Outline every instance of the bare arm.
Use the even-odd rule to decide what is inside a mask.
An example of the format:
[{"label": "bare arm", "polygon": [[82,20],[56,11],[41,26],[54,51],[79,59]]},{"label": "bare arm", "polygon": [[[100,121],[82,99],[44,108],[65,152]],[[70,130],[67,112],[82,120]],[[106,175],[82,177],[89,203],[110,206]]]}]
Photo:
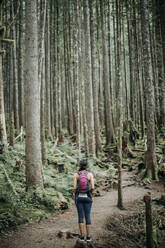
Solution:
[{"label": "bare arm", "polygon": [[77,188],[77,172],[74,176],[73,189],[75,195]]},{"label": "bare arm", "polygon": [[90,175],[91,189],[93,191],[95,187],[94,186],[94,177],[92,173]]}]

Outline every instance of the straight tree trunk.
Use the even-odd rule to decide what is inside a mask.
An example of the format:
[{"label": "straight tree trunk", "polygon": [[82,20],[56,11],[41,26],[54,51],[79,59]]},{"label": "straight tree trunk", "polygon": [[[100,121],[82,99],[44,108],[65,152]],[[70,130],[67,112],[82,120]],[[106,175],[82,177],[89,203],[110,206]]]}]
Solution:
[{"label": "straight tree trunk", "polygon": [[14,113],[12,112],[10,112],[10,143],[9,141],[10,146],[14,146],[14,139],[15,135],[14,130]]},{"label": "straight tree trunk", "polygon": [[[15,124],[16,132],[18,132],[19,126],[19,115],[18,98],[18,80],[17,63],[17,56],[16,51],[17,47],[16,30],[15,23],[13,23],[12,32],[13,38],[15,42],[13,50],[13,73],[14,89],[14,114]],[[14,10],[14,1],[12,0],[12,6],[11,4],[12,12],[12,18],[13,20],[15,15]]]},{"label": "straight tree trunk", "polygon": [[155,109],[154,102],[154,94],[152,78],[152,69],[151,65],[150,48],[149,26],[148,2],[148,0],[141,0],[141,28],[142,36],[143,52],[142,59],[143,57],[144,75],[145,86],[146,102],[146,108],[147,140],[146,162],[147,175],[148,177],[153,179],[157,179],[157,166],[155,152],[155,128],[154,113]]},{"label": "straight tree trunk", "polygon": [[46,123],[47,133],[47,137],[51,137],[52,136],[51,129],[51,120],[50,103],[50,87],[51,83],[50,80],[50,29],[49,31],[50,26],[50,22],[49,7],[49,2],[48,0],[46,11],[46,27],[45,32],[46,30],[45,41],[45,54],[46,52],[45,61],[45,72],[46,90]]},{"label": "straight tree trunk", "polygon": [[75,21],[76,25],[75,36],[75,53],[76,51],[75,58],[75,92],[76,110],[76,141],[79,152],[79,158],[80,156],[80,143],[81,139],[80,132],[80,106],[79,102],[80,96],[80,76],[79,77],[80,72],[79,68],[80,54],[80,25],[79,8],[79,0],[76,0],[75,3]]},{"label": "straight tree trunk", "polygon": [[85,43],[85,67],[84,74],[85,92],[85,96],[87,123],[88,135],[88,139],[89,153],[94,156],[95,156],[95,140],[94,125],[94,121],[93,102],[93,96],[92,85],[91,66],[90,47],[90,41],[89,22],[88,2],[88,0],[84,0],[83,2],[84,22],[84,29],[85,35],[84,33]]},{"label": "straight tree trunk", "polygon": [[92,76],[93,93],[93,97],[94,119],[95,135],[96,143],[96,154],[100,149],[101,151],[101,146],[100,129],[99,115],[98,108],[98,82],[96,70],[96,47],[95,43],[96,43],[94,36],[95,38],[94,25],[94,15],[93,11],[94,9],[93,0],[89,0],[90,18],[90,33],[91,41],[90,39],[91,51],[91,58]]},{"label": "straight tree trunk", "polygon": [[19,19],[19,39],[18,44],[19,42],[18,57],[18,79],[19,97],[19,116],[20,126],[23,126],[24,128],[24,86],[23,69],[23,22],[24,18],[23,13],[23,3],[24,2],[20,1]]},{"label": "straight tree trunk", "polygon": [[45,133],[45,46],[44,48],[45,42],[45,35],[46,17],[46,11],[47,7],[46,0],[41,0],[40,5],[40,9],[41,13],[40,16],[40,44],[39,63],[39,75],[38,73],[39,84],[41,88],[41,106],[40,110],[41,114],[40,113],[41,131],[41,145],[42,163],[45,164],[46,162],[46,152]]},{"label": "straight tree trunk", "polygon": [[104,101],[105,119],[106,138],[106,143],[107,145],[113,143],[114,141],[114,132],[112,120],[112,113],[110,97],[110,91],[109,78],[108,65],[108,61],[106,39],[104,21],[104,1],[102,0],[100,0],[100,8],[101,22],[102,36],[102,40],[103,58],[103,75],[104,93],[104,97],[105,97]]},{"label": "straight tree trunk", "polygon": [[118,201],[117,206],[121,209],[123,209],[123,202],[122,183],[122,146],[123,126],[123,95],[122,97],[123,88],[121,76],[121,18],[120,20],[121,12],[121,0],[116,0],[116,13],[117,33],[118,37],[117,42],[117,53],[116,62],[117,66],[116,71],[116,83],[118,86],[117,104],[118,128]]},{"label": "straight tree trunk", "polygon": [[[6,125],[5,118],[4,103],[4,99],[3,82],[2,65],[2,51],[1,39],[0,42],[0,139],[3,153],[7,153],[7,142]],[[2,0],[0,3],[0,28],[2,28],[1,35],[0,39],[1,38],[3,38],[3,31],[4,33],[2,26]]]},{"label": "straight tree trunk", "polygon": [[38,41],[37,18],[37,7],[36,0],[26,0],[26,74],[26,133],[26,186],[28,191],[31,188],[43,188],[42,168],[41,155],[40,132],[40,90],[38,76]]},{"label": "straight tree trunk", "polygon": [[163,74],[164,72],[163,78],[164,80],[161,80],[159,85],[160,92],[159,90],[160,96],[160,126],[162,126],[162,128],[165,124],[165,82],[164,84],[165,77],[165,4],[164,0],[159,0],[160,19],[161,33],[162,44],[163,52]]}]

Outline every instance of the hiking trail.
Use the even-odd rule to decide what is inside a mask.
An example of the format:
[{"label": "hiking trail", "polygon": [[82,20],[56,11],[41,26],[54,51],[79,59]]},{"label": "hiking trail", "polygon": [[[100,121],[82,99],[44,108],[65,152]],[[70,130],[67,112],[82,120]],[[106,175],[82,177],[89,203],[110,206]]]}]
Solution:
[{"label": "hiking trail", "polygon": [[[63,212],[65,213],[53,216],[48,219],[43,220],[38,223],[36,223],[25,225],[18,226],[18,230],[8,232],[0,241],[0,247],[3,248],[68,248],[73,248],[75,244],[77,237],[69,239],[59,238],[57,234],[60,230],[69,229],[71,233],[78,233],[77,215],[77,211],[75,206],[73,205],[71,209]],[[92,224],[92,231],[91,235],[94,242],[97,242],[99,235],[103,233],[104,228],[104,224],[107,217],[115,213],[120,213],[128,210],[120,210],[116,207],[117,203],[117,190],[112,189],[108,192],[102,192],[101,196],[93,198],[93,203],[91,216]],[[139,186],[136,185],[134,179],[135,175],[131,172],[126,171],[128,170],[123,170],[123,198],[125,208],[128,204],[137,200],[143,199],[144,194],[151,191],[152,198],[159,197],[163,192],[163,188],[159,188],[155,183],[151,184],[149,187]]]}]

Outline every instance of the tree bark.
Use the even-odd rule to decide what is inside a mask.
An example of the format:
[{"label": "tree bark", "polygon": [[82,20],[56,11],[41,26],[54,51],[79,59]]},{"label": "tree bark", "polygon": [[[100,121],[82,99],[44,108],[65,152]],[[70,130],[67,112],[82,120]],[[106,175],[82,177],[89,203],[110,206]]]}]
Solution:
[{"label": "tree bark", "polygon": [[103,75],[104,93],[104,98],[105,96],[104,102],[105,120],[106,138],[106,143],[107,145],[113,143],[114,141],[114,132],[112,120],[112,113],[110,97],[110,89],[109,80],[108,61],[106,39],[104,21],[104,1],[102,0],[100,0],[100,8],[101,22],[102,36],[102,40],[103,58]]},{"label": "tree bark", "polygon": [[80,156],[80,143],[81,139],[80,130],[80,82],[80,71],[79,67],[80,57],[80,25],[79,8],[79,0],[76,0],[75,3],[75,21],[76,25],[75,36],[75,53],[76,51],[75,58],[75,92],[76,110],[76,139],[77,147],[79,151],[79,158]]},{"label": "tree bark", "polygon": [[85,35],[84,33],[85,41],[85,59],[84,76],[85,90],[85,94],[86,114],[87,123],[88,135],[88,139],[89,153],[94,156],[95,156],[95,140],[94,125],[94,121],[93,102],[92,81],[91,70],[91,66],[90,47],[90,42],[89,23],[89,18],[88,5],[88,1],[86,0],[83,1],[84,22],[84,29]]},{"label": "tree bark", "polygon": [[116,0],[116,12],[117,36],[118,36],[117,43],[116,66],[117,64],[116,73],[116,85],[118,85],[117,106],[118,131],[118,146],[117,144],[118,150],[118,201],[117,206],[121,209],[123,209],[123,202],[122,183],[122,146],[123,126],[123,95],[122,97],[123,88],[121,76],[121,18],[120,20],[121,12],[121,0]]},{"label": "tree bark", "polygon": [[23,68],[23,22],[24,18],[23,11],[23,3],[24,2],[20,1],[19,19],[19,39],[18,44],[19,42],[18,57],[18,79],[19,97],[19,116],[20,126],[23,126],[24,128],[24,85]]},{"label": "tree bark", "polygon": [[146,162],[147,172],[147,176],[153,179],[157,179],[157,166],[155,152],[155,128],[154,113],[155,109],[154,102],[154,95],[152,77],[152,69],[151,65],[150,48],[149,28],[148,1],[149,0],[141,0],[141,30],[142,34],[143,52],[142,56],[144,69],[145,92],[146,94],[146,108],[147,140]]},{"label": "tree bark", "polygon": [[94,15],[93,11],[94,9],[93,0],[89,0],[90,18],[90,34],[91,40],[90,38],[91,52],[91,61],[92,77],[93,95],[93,99],[94,117],[94,126],[95,130],[96,148],[96,154],[100,149],[101,151],[101,146],[100,129],[100,125],[98,107],[98,82],[96,70],[96,48],[95,41],[94,20]]},{"label": "tree bark", "polygon": [[163,54],[163,67],[164,65],[163,72],[163,80],[160,79],[159,87],[160,91],[159,90],[160,96],[160,126],[162,126],[162,128],[165,124],[165,82],[164,84],[165,76],[165,2],[163,0],[159,0],[159,5],[160,17],[161,35],[162,42]]},{"label": "tree bark", "polygon": [[151,202],[151,196],[148,194],[144,196],[144,200],[146,209],[146,238],[147,248],[154,248],[153,233],[152,218]]},{"label": "tree bark", "polygon": [[[15,124],[16,132],[18,132],[19,126],[19,115],[18,98],[18,80],[17,63],[17,56],[16,52],[17,48],[16,31],[15,23],[14,21],[12,28],[12,35],[15,42],[14,44],[13,53],[13,73],[14,89],[14,114]],[[12,18],[13,20],[15,15],[14,10],[14,1],[12,0],[12,6],[11,4],[12,12]]]},{"label": "tree bark", "polygon": [[[2,147],[2,151],[5,153],[7,153],[7,142],[6,125],[5,118],[4,103],[4,99],[3,82],[2,65],[2,53],[1,48],[2,50],[1,39],[0,42],[0,138]],[[2,4],[0,1],[0,27],[2,27]],[[1,31],[1,36],[0,38],[3,38],[3,34]]]},{"label": "tree bark", "polygon": [[41,88],[41,106],[40,111],[41,133],[41,145],[42,163],[45,164],[46,162],[46,151],[45,132],[45,36],[46,18],[46,11],[47,7],[46,0],[42,0],[40,3],[40,39],[39,66],[39,72],[38,77],[39,81],[39,85]]},{"label": "tree bark", "polygon": [[37,18],[37,9],[36,0],[26,0],[26,71],[25,76],[26,74],[26,181],[27,191],[31,188],[43,188],[42,168],[41,155],[40,132],[40,90],[38,78],[38,41]]}]

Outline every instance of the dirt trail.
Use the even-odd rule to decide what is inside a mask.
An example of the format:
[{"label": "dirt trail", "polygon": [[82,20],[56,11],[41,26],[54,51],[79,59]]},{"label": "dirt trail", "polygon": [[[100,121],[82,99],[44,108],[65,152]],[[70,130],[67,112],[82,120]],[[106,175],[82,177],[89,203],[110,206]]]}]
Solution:
[{"label": "dirt trail", "polygon": [[[32,224],[27,226],[21,226],[18,231],[13,231],[0,241],[0,248],[64,248],[73,248],[75,243],[76,238],[64,240],[57,237],[58,230],[67,229],[71,230],[71,232],[78,233],[77,224],[77,214],[75,206],[71,207],[73,208],[64,213],[46,220],[44,220],[39,223]],[[94,198],[91,217],[92,219],[92,237],[95,241],[98,237],[103,231],[103,226],[106,218],[112,214],[116,213],[120,213],[121,209],[120,211],[116,206],[117,202],[117,190],[113,190],[105,193],[100,197]],[[125,186],[123,192],[124,205],[126,206],[127,204],[136,200],[142,199],[146,192],[151,192],[153,197],[157,197],[163,193],[156,187],[151,186],[147,189],[134,185],[130,186],[133,181],[133,174],[129,172],[124,171],[123,176],[123,183]]]}]

